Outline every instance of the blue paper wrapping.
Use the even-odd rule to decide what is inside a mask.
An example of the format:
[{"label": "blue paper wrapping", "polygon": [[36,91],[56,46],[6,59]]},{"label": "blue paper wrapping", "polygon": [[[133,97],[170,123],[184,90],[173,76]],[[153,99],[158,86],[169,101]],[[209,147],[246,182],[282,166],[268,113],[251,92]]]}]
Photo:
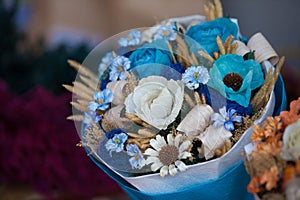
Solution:
[{"label": "blue paper wrapping", "polygon": [[[180,200],[203,200],[207,199],[212,200],[212,199],[233,200],[244,200],[253,199],[253,195],[247,192],[246,188],[250,180],[250,178],[246,171],[242,160],[234,166],[217,179],[200,184],[195,185],[176,192],[171,193],[157,194],[150,194],[142,192],[138,190],[126,181],[116,174],[106,166],[101,163],[92,156],[90,157],[96,165],[120,185],[120,186],[128,195],[132,200],[163,200],[167,199]],[[279,115],[280,111],[285,110],[287,102],[285,89],[283,80],[280,75],[275,87],[275,106],[274,110],[273,115]]]}]

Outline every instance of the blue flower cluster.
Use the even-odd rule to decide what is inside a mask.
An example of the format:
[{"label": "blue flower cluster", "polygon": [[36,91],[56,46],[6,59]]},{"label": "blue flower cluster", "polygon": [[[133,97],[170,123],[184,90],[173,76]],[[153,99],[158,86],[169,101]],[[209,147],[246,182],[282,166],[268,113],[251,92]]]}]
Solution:
[{"label": "blue flower cluster", "polygon": [[131,30],[127,37],[125,38],[120,38],[118,41],[118,43],[120,47],[135,46],[139,45],[141,43],[142,35],[140,31],[136,30]]}]

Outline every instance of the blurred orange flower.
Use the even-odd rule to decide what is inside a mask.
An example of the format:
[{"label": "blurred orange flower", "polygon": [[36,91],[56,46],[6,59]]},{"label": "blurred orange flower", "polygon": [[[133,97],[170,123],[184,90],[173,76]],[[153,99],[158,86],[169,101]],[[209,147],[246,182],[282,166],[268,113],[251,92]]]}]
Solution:
[{"label": "blurred orange flower", "polygon": [[267,138],[274,135],[279,132],[282,128],[282,123],[279,121],[281,120],[280,117],[276,116],[278,117],[268,117],[267,120],[262,123],[260,127],[260,125],[255,125],[253,128],[253,133],[251,136],[251,140],[252,142],[265,140]]},{"label": "blurred orange flower", "polygon": [[259,184],[260,180],[259,182],[260,178],[258,176],[254,176],[256,177],[253,177],[247,187],[247,191],[251,193],[254,193],[255,194],[261,191],[260,186],[260,182]]},{"label": "blurred orange flower", "polygon": [[266,184],[265,188],[269,191],[274,188],[277,188],[277,183],[279,179],[279,171],[277,167],[278,166],[273,166],[269,169],[271,170],[266,170],[262,176],[260,178],[260,184]]},{"label": "blurred orange flower", "polygon": [[290,111],[282,111],[280,114],[281,119],[285,126],[286,126],[295,122],[299,119],[300,119],[300,96],[297,100],[291,101],[290,106]]}]

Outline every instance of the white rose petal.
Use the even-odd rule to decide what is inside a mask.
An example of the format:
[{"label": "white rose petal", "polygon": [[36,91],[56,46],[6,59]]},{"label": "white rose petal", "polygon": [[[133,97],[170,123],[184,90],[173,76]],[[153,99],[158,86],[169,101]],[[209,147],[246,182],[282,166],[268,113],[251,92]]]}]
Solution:
[{"label": "white rose petal", "polygon": [[140,80],[138,85],[130,95],[129,94],[125,101],[126,108],[126,112],[131,113],[136,115],[144,121],[155,127],[160,130],[162,129],[166,129],[170,123],[174,121],[179,113],[182,106],[183,101],[184,89],[184,85],[181,81],[167,80],[166,78],[158,76],[150,76]]}]

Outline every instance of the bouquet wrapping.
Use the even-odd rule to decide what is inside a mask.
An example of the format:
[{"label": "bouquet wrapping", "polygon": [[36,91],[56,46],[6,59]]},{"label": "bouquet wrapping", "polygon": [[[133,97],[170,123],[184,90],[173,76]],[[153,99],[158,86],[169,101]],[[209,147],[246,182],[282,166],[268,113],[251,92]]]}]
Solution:
[{"label": "bouquet wrapping", "polygon": [[249,143],[253,125],[261,122],[269,116],[277,114],[284,109],[286,103],[284,86],[280,73],[285,58],[280,59],[265,37],[260,32],[248,39],[242,36],[236,19],[223,17],[221,4],[218,0],[205,6],[206,17],[198,15],[168,19],[150,28],[138,29],[122,33],[103,42],[90,53],[82,65],[73,61],[68,62],[79,71],[73,86],[64,86],[73,93],[73,115],[68,118],[81,123],[77,127],[81,140],[80,146],[84,147],[93,161],[104,171],[121,185],[132,199],[245,199],[251,197],[246,191],[246,186],[249,179],[244,169],[242,152],[245,145]]}]

